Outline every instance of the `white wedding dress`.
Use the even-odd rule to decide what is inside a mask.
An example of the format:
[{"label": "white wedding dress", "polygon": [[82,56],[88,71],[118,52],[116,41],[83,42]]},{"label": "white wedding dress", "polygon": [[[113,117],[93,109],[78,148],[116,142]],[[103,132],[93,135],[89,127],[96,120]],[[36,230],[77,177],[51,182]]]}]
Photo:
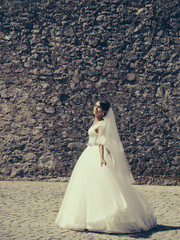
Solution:
[{"label": "white wedding dress", "polygon": [[107,163],[108,164],[101,167],[100,160],[100,154],[98,144],[104,141],[104,135],[100,136],[96,133],[95,129],[101,125],[103,125],[103,121],[101,121],[91,127],[88,132],[89,136],[89,142],[87,147],[83,152],[77,162],[71,176],[63,201],[56,219],[56,223],[62,228],[77,230],[86,230],[98,232],[117,233],[130,233],[134,232],[147,231],[157,226],[156,220],[148,203],[140,193],[135,190],[131,183],[118,174],[108,151],[104,148],[104,157]]}]

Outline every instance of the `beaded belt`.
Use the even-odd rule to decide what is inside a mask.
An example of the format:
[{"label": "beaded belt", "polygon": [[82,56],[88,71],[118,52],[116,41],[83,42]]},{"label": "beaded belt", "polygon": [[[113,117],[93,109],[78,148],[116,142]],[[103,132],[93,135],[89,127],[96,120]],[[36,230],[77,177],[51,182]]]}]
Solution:
[{"label": "beaded belt", "polygon": [[87,146],[98,146],[98,144],[96,143],[87,143]]}]

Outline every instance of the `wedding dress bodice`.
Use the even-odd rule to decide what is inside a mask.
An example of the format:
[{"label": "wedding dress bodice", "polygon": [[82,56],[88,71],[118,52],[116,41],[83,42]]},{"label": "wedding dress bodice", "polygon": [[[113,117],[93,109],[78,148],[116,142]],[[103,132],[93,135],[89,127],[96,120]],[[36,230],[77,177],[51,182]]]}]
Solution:
[{"label": "wedding dress bodice", "polygon": [[[103,121],[99,121],[98,123],[91,126],[88,132],[89,137],[89,141],[88,144],[91,145],[95,145],[100,144],[104,145],[106,140],[104,135],[103,134],[103,129],[104,123]],[[100,128],[97,133],[96,129],[100,127]]]},{"label": "wedding dress bodice", "polygon": [[97,126],[91,126],[88,132],[89,136],[89,142],[88,143],[92,144],[96,144],[98,136],[98,133],[95,131],[96,127]]}]

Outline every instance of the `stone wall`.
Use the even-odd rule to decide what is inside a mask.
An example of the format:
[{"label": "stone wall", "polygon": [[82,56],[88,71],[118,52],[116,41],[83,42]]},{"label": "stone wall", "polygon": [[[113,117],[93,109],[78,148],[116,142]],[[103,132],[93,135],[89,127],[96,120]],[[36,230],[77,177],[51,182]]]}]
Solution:
[{"label": "stone wall", "polygon": [[105,97],[111,102],[114,110],[120,135],[134,175],[138,183],[179,184],[178,143],[178,80],[178,46],[179,42],[178,33],[178,0],[134,0],[130,1],[126,0],[33,0],[29,1],[15,0],[4,0],[0,9],[1,15],[0,44],[1,48],[1,70],[0,91],[1,95],[0,112],[1,147],[0,172],[1,179],[30,179],[37,180],[71,176],[70,175],[74,166],[87,141],[87,131],[93,120],[92,110],[94,102]]}]

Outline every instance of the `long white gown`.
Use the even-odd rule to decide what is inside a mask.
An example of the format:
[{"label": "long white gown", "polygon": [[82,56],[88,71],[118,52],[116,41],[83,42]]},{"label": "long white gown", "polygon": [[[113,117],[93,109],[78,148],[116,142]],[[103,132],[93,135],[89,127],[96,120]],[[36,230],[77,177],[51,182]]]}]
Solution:
[{"label": "long white gown", "polygon": [[120,176],[117,175],[110,157],[109,158],[105,149],[105,159],[108,164],[101,167],[100,160],[100,154],[98,144],[101,140],[96,132],[95,129],[101,125],[103,121],[98,122],[100,123],[91,126],[88,132],[89,136],[89,142],[87,147],[83,152],[77,162],[71,176],[65,195],[55,222],[62,228],[77,230],[86,230],[98,232],[117,233],[130,233],[134,232],[147,231],[157,226],[156,220],[148,203],[140,193],[136,191],[131,184]]}]

